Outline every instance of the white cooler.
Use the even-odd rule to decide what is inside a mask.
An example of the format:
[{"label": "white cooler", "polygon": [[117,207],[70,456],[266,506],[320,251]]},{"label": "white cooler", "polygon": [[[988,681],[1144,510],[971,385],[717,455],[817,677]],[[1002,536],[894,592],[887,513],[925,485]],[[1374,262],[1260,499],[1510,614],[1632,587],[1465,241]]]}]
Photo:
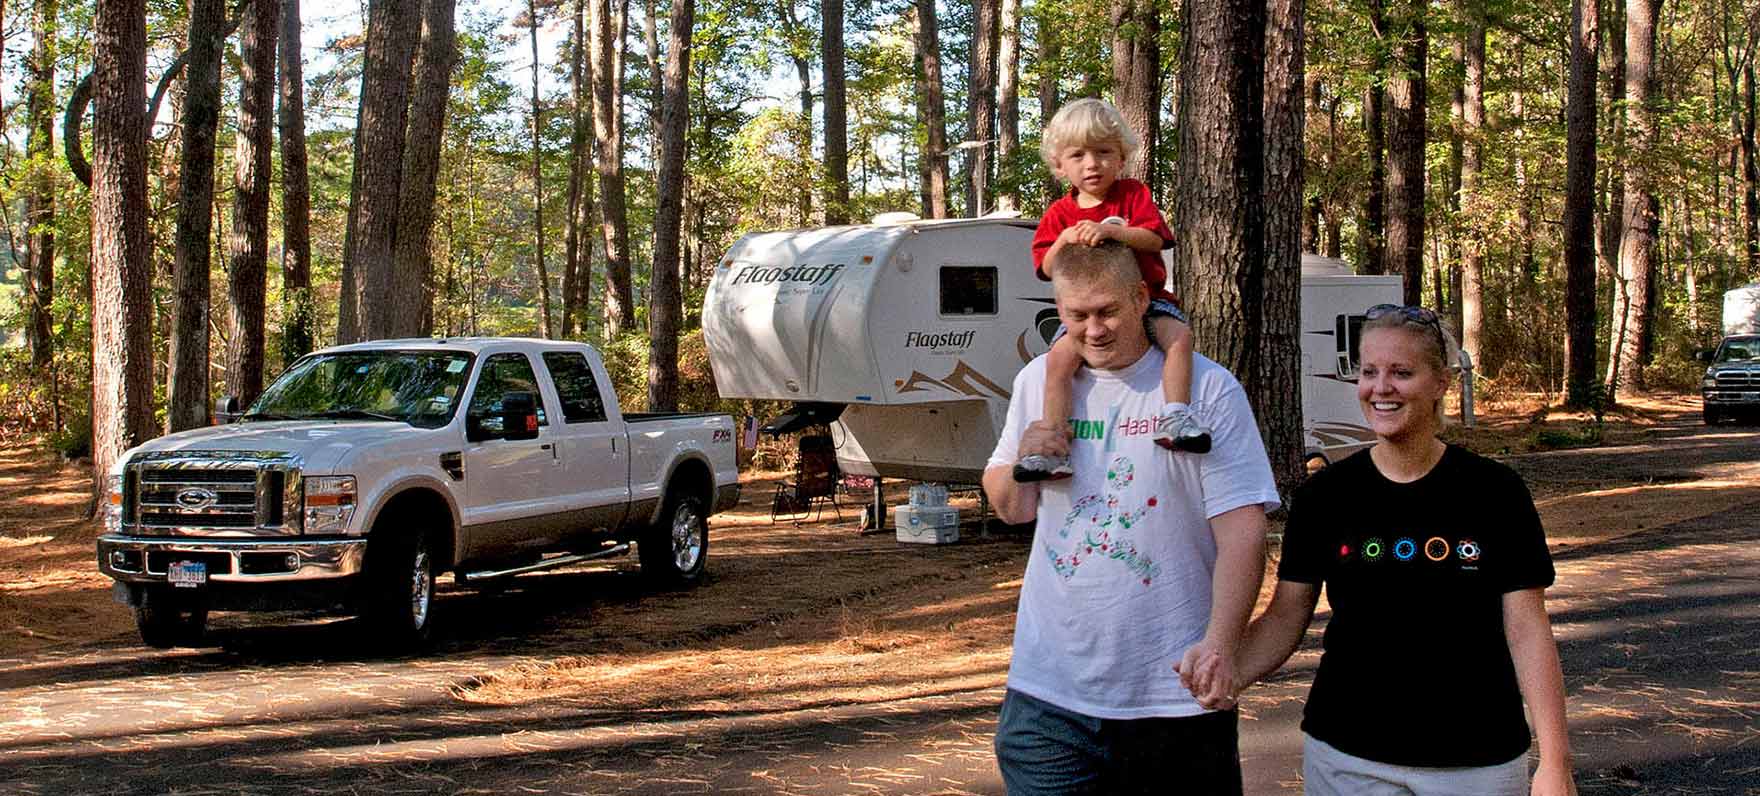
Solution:
[{"label": "white cooler", "polygon": [[957,542],[959,538],[959,509],[950,506],[930,507],[904,505],[893,508],[893,517],[897,541],[909,543],[944,544]]}]

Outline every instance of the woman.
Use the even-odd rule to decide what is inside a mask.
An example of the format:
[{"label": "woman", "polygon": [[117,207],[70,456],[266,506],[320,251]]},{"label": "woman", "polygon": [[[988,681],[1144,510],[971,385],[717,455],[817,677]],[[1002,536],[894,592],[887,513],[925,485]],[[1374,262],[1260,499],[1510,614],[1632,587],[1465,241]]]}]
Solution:
[{"label": "woman", "polygon": [[1574,794],[1560,661],[1544,604],[1544,590],[1555,578],[1538,513],[1521,477],[1503,465],[1441,441],[1442,405],[1458,355],[1435,313],[1422,308],[1380,305],[1370,310],[1362,331],[1358,397],[1366,420],[1378,437],[1374,446],[1316,474],[1293,496],[1275,595],[1265,614],[1252,622],[1238,654],[1237,683],[1251,683],[1275,671],[1299,645],[1324,584],[1333,614],[1324,635],[1324,652],[1304,710],[1304,781],[1307,794],[1521,794],[1529,791],[1524,700],[1532,716],[1540,752],[1531,794]]}]

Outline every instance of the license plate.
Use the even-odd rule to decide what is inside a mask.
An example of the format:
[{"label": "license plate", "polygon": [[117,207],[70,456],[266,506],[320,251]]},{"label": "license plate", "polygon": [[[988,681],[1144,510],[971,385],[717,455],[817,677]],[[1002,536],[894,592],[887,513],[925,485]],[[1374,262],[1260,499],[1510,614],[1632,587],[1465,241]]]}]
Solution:
[{"label": "license plate", "polygon": [[168,571],[168,580],[174,587],[183,588],[194,588],[206,583],[207,577],[205,562],[183,561],[177,561],[170,564]]}]

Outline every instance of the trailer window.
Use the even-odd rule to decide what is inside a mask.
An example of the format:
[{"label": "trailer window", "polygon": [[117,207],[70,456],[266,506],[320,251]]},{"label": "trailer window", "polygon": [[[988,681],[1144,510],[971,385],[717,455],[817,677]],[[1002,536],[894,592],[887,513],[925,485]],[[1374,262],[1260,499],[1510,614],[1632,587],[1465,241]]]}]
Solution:
[{"label": "trailer window", "polygon": [[944,316],[997,315],[997,268],[992,266],[942,266],[939,271],[940,304],[940,314]]},{"label": "trailer window", "polygon": [[1337,315],[1335,322],[1335,339],[1337,348],[1336,373],[1339,378],[1354,380],[1357,376],[1360,365],[1360,346],[1361,332],[1365,319],[1364,315]]}]

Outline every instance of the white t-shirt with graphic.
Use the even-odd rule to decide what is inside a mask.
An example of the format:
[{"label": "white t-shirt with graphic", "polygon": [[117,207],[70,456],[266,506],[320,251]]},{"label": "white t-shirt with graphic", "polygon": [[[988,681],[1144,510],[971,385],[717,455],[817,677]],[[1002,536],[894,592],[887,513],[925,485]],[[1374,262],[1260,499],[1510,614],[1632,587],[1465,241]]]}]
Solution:
[{"label": "white t-shirt with graphic", "polygon": [[[1212,432],[1213,448],[1208,454],[1173,453],[1153,443],[1152,437],[1162,406],[1162,352],[1153,348],[1134,364],[1116,371],[1082,369],[1073,384],[1071,479],[1041,482],[1037,523],[1021,594],[1007,686],[1069,710],[1104,719],[1190,716],[1204,712],[1173,670],[1173,663],[1206,633],[1212,602],[1212,574],[1218,552],[1208,518],[1251,504],[1273,509],[1280,503],[1265,450],[1243,389],[1230,373],[1205,357],[1194,355],[1193,404]],[[1041,355],[1018,374],[1005,426],[988,466],[1014,466],[1024,426],[1043,415],[1045,360]]]}]

